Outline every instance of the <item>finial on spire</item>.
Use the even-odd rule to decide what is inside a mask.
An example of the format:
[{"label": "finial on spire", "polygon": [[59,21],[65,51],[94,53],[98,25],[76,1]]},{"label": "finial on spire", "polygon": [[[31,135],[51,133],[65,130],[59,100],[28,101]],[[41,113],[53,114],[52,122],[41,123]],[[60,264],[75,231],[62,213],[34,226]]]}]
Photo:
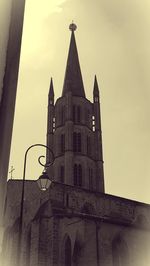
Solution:
[{"label": "finial on spire", "polygon": [[69,28],[73,33],[77,28],[76,24],[74,24],[73,20],[72,22],[69,26]]}]

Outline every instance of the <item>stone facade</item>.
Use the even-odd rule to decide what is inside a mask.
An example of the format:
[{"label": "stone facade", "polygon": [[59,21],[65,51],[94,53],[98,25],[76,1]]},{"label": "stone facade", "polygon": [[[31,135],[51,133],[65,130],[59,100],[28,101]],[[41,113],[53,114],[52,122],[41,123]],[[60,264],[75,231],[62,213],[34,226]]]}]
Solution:
[{"label": "stone facade", "polygon": [[[95,77],[93,93],[93,103],[86,99],[83,84],[74,34],[75,25],[71,24],[70,28],[72,31],[65,78],[62,95],[54,105],[54,94],[53,81],[51,80],[48,105],[48,119],[47,142],[48,147],[53,150],[54,155],[53,172],[52,168],[48,169],[49,177],[53,173],[54,179],[49,189],[45,192],[40,192],[35,181],[25,181],[25,193],[23,209],[23,221],[20,254],[20,266],[150,266],[149,246],[150,240],[150,205],[114,196],[104,193],[104,183],[100,110],[99,91],[96,77]],[[6,259],[3,263],[4,266],[18,266],[18,239],[20,208],[22,185],[22,180],[9,180],[7,190],[7,199],[5,209],[5,224],[6,228],[4,237],[3,250],[3,254]],[[47,163],[51,160],[49,151],[47,151]]]},{"label": "stone facade", "polygon": [[[101,265],[105,266],[130,265],[132,266],[137,265],[148,266],[150,261],[149,251],[150,229],[150,206],[146,204],[114,196],[73,186],[68,185],[55,182],[47,192],[39,192],[36,182],[26,181],[26,187],[24,209],[24,244],[22,250],[22,265],[28,265],[32,266],[37,265],[42,266],[55,265],[59,266],[63,265],[87,265],[92,266]],[[15,246],[17,227],[17,223],[20,205],[20,201],[21,181],[14,181],[10,180],[8,183],[8,195],[5,218],[5,223],[7,223],[7,228],[4,241],[5,245],[4,250],[7,254],[8,248],[6,239],[11,238],[12,246]],[[69,253],[67,245],[70,246],[70,250],[71,264],[67,260]],[[12,256],[14,259],[14,252]]]}]

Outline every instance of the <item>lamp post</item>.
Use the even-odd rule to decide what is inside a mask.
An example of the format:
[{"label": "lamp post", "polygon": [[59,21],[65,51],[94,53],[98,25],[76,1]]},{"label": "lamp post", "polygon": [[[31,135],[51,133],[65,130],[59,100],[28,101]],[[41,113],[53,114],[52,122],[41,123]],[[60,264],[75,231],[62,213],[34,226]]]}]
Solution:
[{"label": "lamp post", "polygon": [[24,165],[23,176],[22,185],[21,200],[19,222],[19,226],[18,245],[18,266],[22,266],[20,265],[21,261],[21,251],[22,239],[23,223],[23,219],[24,201],[25,181],[26,171],[27,156],[30,149],[34,147],[38,146],[46,148],[51,156],[51,158],[50,162],[44,164],[41,162],[41,158],[46,158],[43,155],[38,158],[38,161],[40,165],[44,167],[44,170],[42,174],[37,181],[38,185],[42,191],[46,191],[44,190],[48,189],[52,182],[52,179],[50,179],[46,171],[46,168],[52,165],[54,161],[54,155],[52,150],[47,146],[43,144],[36,144],[32,145],[26,150],[24,158]]}]

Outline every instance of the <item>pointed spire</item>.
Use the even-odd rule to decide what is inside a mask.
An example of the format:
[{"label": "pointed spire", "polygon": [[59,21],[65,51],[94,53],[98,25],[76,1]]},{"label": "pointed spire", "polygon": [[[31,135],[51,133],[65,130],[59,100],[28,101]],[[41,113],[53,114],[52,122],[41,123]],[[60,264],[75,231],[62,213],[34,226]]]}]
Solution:
[{"label": "pointed spire", "polygon": [[67,92],[71,91],[74,96],[78,96],[85,97],[85,95],[82,77],[79,60],[78,55],[77,47],[76,44],[74,31],[76,30],[77,26],[73,23],[71,24],[70,24],[69,28],[71,31],[71,37],[69,51],[67,62],[66,71],[65,76],[63,89],[62,96],[64,96]]},{"label": "pointed spire", "polygon": [[95,74],[94,84],[93,95],[93,99],[94,103],[99,102],[99,89],[96,75]]},{"label": "pointed spire", "polygon": [[96,75],[95,74],[94,84],[94,88],[93,93],[95,96],[99,96],[99,89]]},{"label": "pointed spire", "polygon": [[51,104],[55,103],[54,102],[54,95],[53,82],[53,81],[51,77],[50,83],[49,96],[50,105]]}]

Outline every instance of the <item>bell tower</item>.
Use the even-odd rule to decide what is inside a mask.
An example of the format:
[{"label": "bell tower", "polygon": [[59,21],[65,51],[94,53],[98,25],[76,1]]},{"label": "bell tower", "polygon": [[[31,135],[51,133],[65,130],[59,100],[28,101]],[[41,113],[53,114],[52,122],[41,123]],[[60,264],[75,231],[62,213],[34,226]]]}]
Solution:
[{"label": "bell tower", "polygon": [[[79,187],[82,187],[94,191],[104,192],[104,181],[103,166],[102,145],[101,126],[100,115],[100,111],[99,90],[96,76],[95,76],[93,92],[93,103],[86,98],[79,60],[75,37],[75,31],[77,27],[73,22],[69,27],[71,33],[71,37],[65,75],[63,88],[61,97],[57,99],[54,105],[54,92],[52,79],[50,86],[48,105],[48,117],[47,140],[47,145],[53,150],[55,158],[53,166],[54,170],[54,179],[59,182]],[[48,154],[47,159],[48,161]]]}]

